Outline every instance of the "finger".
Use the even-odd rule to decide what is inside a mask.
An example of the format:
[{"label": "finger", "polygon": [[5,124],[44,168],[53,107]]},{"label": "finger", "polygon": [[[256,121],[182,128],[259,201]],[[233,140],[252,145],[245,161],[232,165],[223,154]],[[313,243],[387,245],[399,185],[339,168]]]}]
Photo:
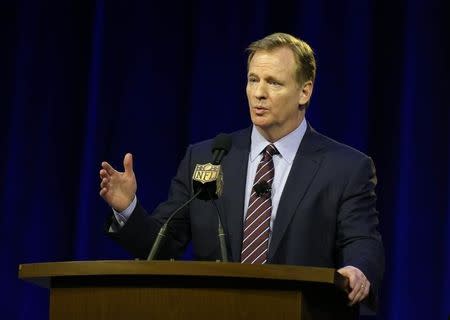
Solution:
[{"label": "finger", "polygon": [[360,302],[366,298],[369,294],[370,290],[370,282],[367,280],[365,283],[364,289],[362,290],[361,291],[361,295],[358,297],[356,302]]},{"label": "finger", "polygon": [[366,286],[365,286],[363,294],[360,300],[361,301],[365,299],[367,297],[368,297],[370,290],[370,283],[371,282],[367,281]]},{"label": "finger", "polygon": [[342,275],[349,279],[348,280],[349,292],[352,292],[355,287],[356,281],[356,277],[355,272],[347,267],[345,267],[338,270],[337,271]]},{"label": "finger", "polygon": [[102,162],[102,164],[101,165],[104,170],[106,170],[106,171],[109,175],[113,175],[113,174],[118,172],[107,162]]},{"label": "finger", "polygon": [[108,192],[107,188],[102,188],[99,193],[100,195],[100,196],[104,197],[107,193]]},{"label": "finger", "polygon": [[350,300],[350,305],[353,305],[358,302],[360,297],[364,291],[365,287],[364,287],[361,285],[358,286],[358,287],[354,289],[354,295]]},{"label": "finger", "polygon": [[353,302],[356,296],[359,292],[361,289],[361,285],[365,284],[364,283],[364,278],[360,277],[357,273],[352,273],[352,274],[349,278],[350,287],[352,288],[351,292],[349,293],[348,297],[351,302]]},{"label": "finger", "polygon": [[105,178],[109,178],[110,176],[105,169],[101,169],[99,173],[101,179]]},{"label": "finger", "polygon": [[127,153],[124,158],[123,162],[125,173],[133,174],[133,158],[131,153]]},{"label": "finger", "polygon": [[368,281],[366,281],[361,284],[359,289],[357,293],[352,301],[352,304],[355,304],[361,302],[367,295],[369,291],[369,287],[370,285]]},{"label": "finger", "polygon": [[358,292],[360,289],[358,288],[354,288],[350,293],[348,296],[349,304],[349,305],[353,305],[355,300],[356,295],[357,296]]},{"label": "finger", "polygon": [[103,178],[101,183],[100,186],[101,188],[105,188],[107,187],[109,183],[109,179],[105,178]]},{"label": "finger", "polygon": [[352,290],[348,297],[350,301],[354,301],[356,296],[358,295],[361,290],[364,290],[365,286],[365,281],[362,277],[362,279],[359,277],[355,277],[355,280],[352,286]]},{"label": "finger", "polygon": [[355,296],[352,300],[352,304],[360,302],[365,299],[368,295],[370,291],[370,281],[366,280],[368,279],[364,277],[364,281],[359,285],[359,289],[360,288]]}]

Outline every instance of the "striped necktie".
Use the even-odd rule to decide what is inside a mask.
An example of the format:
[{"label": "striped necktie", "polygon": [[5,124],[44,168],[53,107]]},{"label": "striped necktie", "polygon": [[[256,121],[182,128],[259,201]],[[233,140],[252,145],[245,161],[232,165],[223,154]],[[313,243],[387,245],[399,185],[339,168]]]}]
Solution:
[{"label": "striped necktie", "polygon": [[255,191],[255,185],[259,184],[265,181],[270,188],[274,177],[274,172],[273,155],[279,153],[274,145],[270,144],[264,149],[262,158],[258,166],[255,178],[253,185],[244,226],[243,239],[241,255],[241,263],[263,264],[267,262],[268,243],[269,239],[271,214],[272,208],[271,193],[259,195]]}]

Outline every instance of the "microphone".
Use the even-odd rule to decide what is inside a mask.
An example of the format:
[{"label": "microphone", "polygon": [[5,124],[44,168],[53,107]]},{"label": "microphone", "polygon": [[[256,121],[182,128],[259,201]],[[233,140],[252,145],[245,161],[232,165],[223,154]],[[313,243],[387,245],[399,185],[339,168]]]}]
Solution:
[{"label": "microphone", "polygon": [[214,200],[212,202],[215,207],[217,212],[218,222],[218,232],[219,244],[221,255],[221,261],[224,262],[228,262],[228,256],[227,252],[225,234],[222,223],[220,215],[220,211],[219,208]]},{"label": "microphone", "polygon": [[228,153],[231,148],[232,141],[229,135],[221,133],[214,139],[212,148],[213,158],[213,163],[197,164],[194,170],[192,180],[193,191],[196,193],[201,190],[198,196],[199,199],[206,200],[216,199],[221,196],[223,189],[223,173],[220,164],[224,157]]},{"label": "microphone", "polygon": [[197,197],[201,190],[200,190],[192,196],[189,200],[184,203],[171,214],[167,220],[160,229],[156,238],[154,242],[147,258],[147,262],[148,261],[154,260],[154,259],[158,253],[162,242],[166,235],[168,225],[171,220],[179,211],[185,207]]},{"label": "microphone", "polygon": [[[213,155],[213,164],[219,166],[224,156],[228,154],[229,150],[231,149],[232,141],[230,136],[226,134],[221,133],[214,140],[212,149]],[[226,245],[225,233],[223,228],[219,209],[214,200],[213,203],[217,211],[218,221],[218,233],[219,243],[221,254],[222,262],[228,262],[228,257]],[[223,180],[221,180],[222,187],[219,189],[223,190]]]},{"label": "microphone", "polygon": [[228,154],[229,150],[231,149],[231,145],[232,143],[231,138],[228,134],[220,133],[221,134],[217,135],[213,142],[212,152],[213,154],[213,164],[218,166],[221,162],[224,156]]},{"label": "microphone", "polygon": [[271,191],[272,189],[268,182],[264,180],[261,181],[254,185],[253,190],[256,192],[257,196],[262,197],[269,198],[271,195]]},{"label": "microphone", "polygon": [[[213,155],[213,164],[209,163],[204,165],[197,164],[193,176],[193,188],[194,192],[193,196],[184,203],[172,213],[164,224],[160,229],[147,258],[147,261],[154,260],[159,251],[162,242],[166,235],[168,225],[174,216],[196,198],[207,200],[216,198],[221,195],[223,186],[223,179],[220,164],[223,158],[231,148],[231,138],[229,135],[221,133],[214,140],[212,149]],[[219,239],[223,261],[226,262],[227,258],[224,234],[219,214]],[[196,180],[197,177],[200,181]]]}]

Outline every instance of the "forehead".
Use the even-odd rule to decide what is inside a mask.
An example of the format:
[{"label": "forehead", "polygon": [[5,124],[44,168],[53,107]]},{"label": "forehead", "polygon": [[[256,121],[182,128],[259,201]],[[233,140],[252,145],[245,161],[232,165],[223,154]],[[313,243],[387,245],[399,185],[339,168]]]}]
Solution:
[{"label": "forehead", "polygon": [[280,75],[285,74],[289,74],[294,75],[296,68],[296,64],[294,56],[292,50],[286,47],[282,47],[271,50],[259,50],[255,52],[249,64],[248,72],[257,74],[264,73],[275,73]]}]

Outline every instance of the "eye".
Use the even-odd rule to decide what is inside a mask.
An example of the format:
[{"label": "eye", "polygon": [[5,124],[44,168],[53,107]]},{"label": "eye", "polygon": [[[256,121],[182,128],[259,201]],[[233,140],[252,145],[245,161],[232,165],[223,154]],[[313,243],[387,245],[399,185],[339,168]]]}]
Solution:
[{"label": "eye", "polygon": [[249,83],[256,83],[258,81],[257,78],[253,77],[249,77],[248,80]]},{"label": "eye", "polygon": [[271,85],[278,86],[282,84],[275,80],[270,80],[267,82]]}]

